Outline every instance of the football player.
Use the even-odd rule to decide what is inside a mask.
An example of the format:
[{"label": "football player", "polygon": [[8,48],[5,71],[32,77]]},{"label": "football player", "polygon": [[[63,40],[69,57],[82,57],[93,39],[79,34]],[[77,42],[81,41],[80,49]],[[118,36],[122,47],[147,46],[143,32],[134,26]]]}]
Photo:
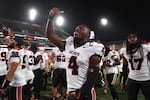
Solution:
[{"label": "football player", "polygon": [[24,67],[25,76],[27,83],[27,85],[26,83],[24,90],[25,88],[25,93],[29,99],[30,98],[31,98],[33,90],[33,84],[34,74],[32,68],[34,63],[34,59],[33,52],[29,50],[28,51],[28,46],[29,46],[27,42],[24,42],[23,46],[22,44],[22,49],[20,51],[23,56],[24,54],[23,59],[22,67]]},{"label": "football player", "polygon": [[[54,64],[54,69],[52,78],[53,88],[52,86],[53,99],[55,100],[55,97],[57,100],[57,93],[58,93],[60,92],[63,96],[65,100],[66,96],[66,89],[67,85],[66,78],[66,66],[67,68],[66,57],[64,51],[62,51],[57,48],[55,49],[53,49],[53,53],[54,59],[53,58]],[[60,90],[62,91],[57,91]]]},{"label": "football player", "polygon": [[9,85],[9,94],[8,99],[11,100],[19,100],[17,99],[24,100],[29,100],[29,98],[26,98],[28,97],[24,94],[24,90],[23,88],[25,84],[26,86],[26,81],[24,73],[24,68],[22,67],[23,61],[23,56],[25,56],[21,54],[20,49],[20,48],[23,43],[23,39],[19,37],[15,37],[14,39],[13,46],[14,48],[10,50],[10,51],[9,55],[10,54],[8,62],[9,68],[6,76],[4,81],[2,85],[2,89],[6,89]]},{"label": "football player", "polygon": [[34,76],[33,86],[34,85],[33,93],[34,92],[35,99],[39,100],[40,98],[41,85],[42,77],[42,70],[40,69],[45,68],[42,66],[45,66],[41,52],[38,51],[38,46],[36,44],[32,44],[30,48],[30,49],[34,54],[34,64],[32,68],[34,69],[32,69],[34,73],[35,78]]},{"label": "football player", "polygon": [[74,32],[74,36],[69,36],[64,43],[55,33],[53,25],[54,17],[63,12],[58,9],[59,8],[53,8],[50,10],[49,17],[47,23],[46,30],[47,36],[50,41],[60,48],[60,49],[65,50],[67,63],[68,63],[68,66],[66,70],[67,72],[67,86],[68,100],[96,100],[96,97],[94,89],[92,89],[98,77],[99,71],[99,64],[103,55],[104,55],[104,46],[103,44],[99,44],[93,41],[89,41],[90,33],[90,29],[85,25],[81,25],[77,26]]},{"label": "football player", "polygon": [[[2,86],[2,84],[6,76],[8,69],[7,71],[8,67],[7,65],[8,57],[8,51],[9,53],[7,46],[3,45],[0,45],[0,86]],[[2,96],[2,98],[5,97],[7,97],[8,93],[7,95],[8,92],[5,91],[5,95],[1,95],[0,94],[0,98]]]},{"label": "football player", "polygon": [[0,67],[1,65],[0,70],[0,84],[1,86],[3,82],[7,72],[7,60],[8,52],[8,48],[2,46],[1,48],[0,46]]},{"label": "football player", "polygon": [[149,68],[148,63],[150,59],[150,45],[148,44],[142,44],[141,39],[135,34],[129,34],[126,41],[127,47],[121,49],[120,53],[126,58],[128,62],[129,72],[128,77],[127,88],[128,100],[137,100],[137,96],[140,88],[145,98],[145,100],[150,100],[149,89],[150,91],[150,66]]},{"label": "football player", "polygon": [[117,52],[114,44],[113,44],[109,46],[110,50],[107,56],[106,57],[106,62],[105,60],[106,65],[105,63],[106,67],[105,66],[106,70],[106,73],[107,79],[111,94],[113,98],[113,100],[120,100],[117,92],[115,88],[116,81],[117,79],[118,71],[117,66],[120,65],[120,57],[118,51]]}]

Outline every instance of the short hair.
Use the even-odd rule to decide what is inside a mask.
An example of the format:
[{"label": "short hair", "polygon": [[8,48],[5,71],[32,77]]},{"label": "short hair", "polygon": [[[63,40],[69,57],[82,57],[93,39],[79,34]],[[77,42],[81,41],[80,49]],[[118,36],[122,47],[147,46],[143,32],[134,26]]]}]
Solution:
[{"label": "short hair", "polygon": [[24,45],[27,47],[29,46],[29,43],[24,41],[23,44]]},{"label": "short hair", "polygon": [[80,25],[88,29],[89,35],[91,33],[91,29],[86,25],[82,24]]},{"label": "short hair", "polygon": [[36,53],[38,50],[38,48],[36,44],[31,44],[30,48],[28,48],[32,51],[34,52],[32,53]]},{"label": "short hair", "polygon": [[24,41],[25,40],[21,37],[19,37],[15,36],[14,40],[17,42],[17,46],[21,47],[19,46],[23,45]]}]

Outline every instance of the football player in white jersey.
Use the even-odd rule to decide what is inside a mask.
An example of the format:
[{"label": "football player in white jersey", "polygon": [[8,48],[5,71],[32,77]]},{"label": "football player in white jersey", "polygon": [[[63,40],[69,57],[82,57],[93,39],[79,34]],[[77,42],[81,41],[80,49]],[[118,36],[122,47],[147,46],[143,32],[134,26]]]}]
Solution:
[{"label": "football player in white jersey", "polygon": [[31,99],[32,94],[33,90],[32,92],[33,88],[33,84],[34,74],[32,68],[34,63],[34,59],[33,52],[29,50],[28,51],[28,46],[29,46],[27,42],[23,42],[25,43],[21,46],[22,49],[20,51],[23,56],[24,54],[23,58],[23,62],[22,66],[24,67],[24,72],[26,73],[24,73],[26,78],[27,84],[26,83],[24,90],[25,88],[25,93],[29,99],[30,97]]},{"label": "football player in white jersey", "polygon": [[[66,56],[64,52],[64,51],[59,50],[59,48],[54,48],[56,49],[53,49],[52,53],[53,53],[52,55],[54,56],[52,60],[53,60],[54,64],[54,68],[53,68],[54,70],[52,76],[52,82],[53,86],[52,88],[53,98],[54,100],[58,98],[57,95],[57,93],[61,93],[64,99],[66,98],[66,89],[67,85],[66,76],[66,69],[67,65],[66,60]],[[63,91],[58,91],[59,89]]]},{"label": "football player in white jersey", "polygon": [[48,59],[48,53],[46,52],[44,47],[38,47],[39,51],[40,52],[41,52],[43,60],[43,62],[44,66],[43,64],[41,68],[42,72],[42,77],[41,88],[44,90],[48,89],[47,88],[49,75],[47,68],[48,62],[49,57]]},{"label": "football player in white jersey", "polygon": [[45,68],[42,66],[45,66],[42,56],[42,55],[38,50],[38,46],[36,44],[32,44],[30,48],[30,49],[34,54],[34,64],[32,68],[33,71],[35,76],[34,79],[33,83],[34,87],[33,91],[34,93],[35,99],[39,100],[40,98],[41,85],[42,77],[42,70],[40,69]]},{"label": "football player in white jersey", "polygon": [[117,92],[115,88],[115,86],[117,79],[118,71],[117,66],[120,65],[120,57],[118,51],[117,52],[114,44],[112,44],[109,46],[110,50],[107,56],[106,57],[105,63],[106,67],[105,66],[106,70],[106,73],[107,79],[111,94],[113,98],[113,100],[120,100]]},{"label": "football player in white jersey", "polygon": [[133,34],[129,34],[126,41],[127,46],[126,48],[122,48],[120,52],[127,60],[128,62],[129,72],[128,77],[127,88],[128,100],[137,100],[137,96],[140,89],[141,89],[142,93],[144,94],[145,100],[150,100],[150,92],[149,94],[150,86],[150,67],[148,66],[148,62],[150,59],[150,45],[146,44],[142,44],[141,41],[141,40],[137,35]]},{"label": "football player in white jersey", "polygon": [[24,73],[24,68],[22,67],[23,61],[23,56],[25,56],[21,54],[20,49],[20,48],[23,43],[23,39],[19,37],[15,37],[14,40],[14,48],[10,50],[10,54],[9,52],[10,56],[8,57],[10,57],[8,61],[9,68],[5,79],[3,83],[2,88],[5,89],[9,84],[9,94],[8,99],[11,100],[29,100],[29,98],[26,98],[28,97],[24,94],[24,90],[23,88],[25,84],[26,86],[26,81]]},{"label": "football player in white jersey", "polygon": [[5,78],[7,71],[7,58],[8,52],[8,48],[4,47],[0,47],[0,86],[1,86]]},{"label": "football player in white jersey", "polygon": [[[65,50],[67,63],[68,63],[67,72],[67,86],[68,100],[96,100],[96,96],[91,94],[94,93],[95,93],[92,88],[94,85],[98,77],[99,71],[99,64],[103,55],[104,55],[104,46],[103,44],[99,44],[93,41],[89,42],[90,33],[90,29],[85,25],[81,25],[77,26],[74,33],[74,37],[71,36],[67,38],[65,42],[62,42],[62,41],[55,33],[53,25],[54,23],[53,24],[54,19],[53,18],[62,12],[57,8],[52,8],[50,11],[49,16],[48,23],[47,21],[46,31],[48,39],[57,46],[61,49]],[[80,91],[80,96],[78,95],[79,93]]]}]

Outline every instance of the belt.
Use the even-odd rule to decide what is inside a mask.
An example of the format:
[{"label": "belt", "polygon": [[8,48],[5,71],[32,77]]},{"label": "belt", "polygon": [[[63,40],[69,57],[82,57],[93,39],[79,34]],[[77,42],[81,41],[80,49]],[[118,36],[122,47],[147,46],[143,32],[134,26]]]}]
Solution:
[{"label": "belt", "polygon": [[80,96],[79,91],[70,91],[68,94],[69,97],[74,97],[78,99]]},{"label": "belt", "polygon": [[76,91],[72,91],[67,94],[70,96],[76,96],[77,92],[76,94]]}]

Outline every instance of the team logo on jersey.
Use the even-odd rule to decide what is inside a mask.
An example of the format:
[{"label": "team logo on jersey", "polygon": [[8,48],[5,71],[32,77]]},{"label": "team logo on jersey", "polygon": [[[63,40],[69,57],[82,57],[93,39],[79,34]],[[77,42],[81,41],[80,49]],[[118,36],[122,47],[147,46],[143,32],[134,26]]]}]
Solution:
[{"label": "team logo on jersey", "polygon": [[75,56],[79,56],[79,53],[75,51],[71,50],[70,49],[69,53],[75,55]]}]

